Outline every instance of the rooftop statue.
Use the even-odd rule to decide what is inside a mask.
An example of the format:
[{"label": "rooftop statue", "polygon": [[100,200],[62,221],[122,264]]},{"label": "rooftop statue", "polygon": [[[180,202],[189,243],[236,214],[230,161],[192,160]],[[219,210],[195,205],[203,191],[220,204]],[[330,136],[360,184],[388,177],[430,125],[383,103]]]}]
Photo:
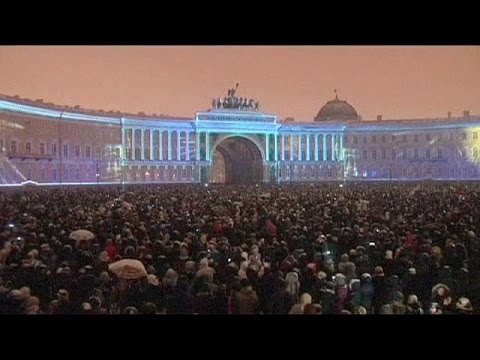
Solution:
[{"label": "rooftop statue", "polygon": [[241,97],[239,98],[235,96],[237,90],[239,86],[237,82],[235,88],[230,88],[227,92],[227,96],[223,98],[218,98],[212,99],[212,109],[234,109],[256,111],[260,111],[260,102],[253,99],[249,99]]}]

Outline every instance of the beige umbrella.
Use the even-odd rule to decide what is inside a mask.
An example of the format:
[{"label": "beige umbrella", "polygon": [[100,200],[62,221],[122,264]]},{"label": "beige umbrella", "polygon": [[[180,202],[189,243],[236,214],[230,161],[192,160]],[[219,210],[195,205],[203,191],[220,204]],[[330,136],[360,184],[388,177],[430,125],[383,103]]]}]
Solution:
[{"label": "beige umbrella", "polygon": [[95,236],[93,233],[87,230],[83,229],[79,229],[70,233],[69,238],[75,240],[77,246],[82,241],[88,241],[92,240]]},{"label": "beige umbrella", "polygon": [[125,279],[138,279],[147,276],[147,272],[144,266],[140,261],[132,259],[124,259],[113,263],[109,265],[109,271],[115,274],[118,278]]}]

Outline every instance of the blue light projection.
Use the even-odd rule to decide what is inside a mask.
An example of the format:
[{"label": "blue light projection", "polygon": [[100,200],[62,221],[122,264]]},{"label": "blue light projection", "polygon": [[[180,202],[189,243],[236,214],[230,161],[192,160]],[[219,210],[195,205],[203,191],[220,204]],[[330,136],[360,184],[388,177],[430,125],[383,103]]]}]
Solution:
[{"label": "blue light projection", "polygon": [[[279,122],[276,115],[238,109],[214,109],[197,113],[191,118],[157,118],[141,116],[103,116],[53,108],[13,101],[0,100],[0,186],[24,185],[78,185],[144,183],[206,183],[225,178],[225,174],[218,174],[218,169],[226,169],[226,164],[215,164],[216,158],[225,163],[225,157],[213,156],[218,146],[228,139],[237,138],[249,139],[262,156],[264,182],[307,182],[329,180],[416,180],[428,178],[441,180],[480,179],[480,139],[480,117],[470,116],[461,118],[376,121]],[[76,130],[79,124],[90,129],[91,136]],[[70,155],[80,149],[81,156],[64,156],[64,145]],[[35,127],[34,117],[43,120],[42,129]],[[135,140],[130,136],[135,129]],[[87,146],[90,155],[86,156]]]}]

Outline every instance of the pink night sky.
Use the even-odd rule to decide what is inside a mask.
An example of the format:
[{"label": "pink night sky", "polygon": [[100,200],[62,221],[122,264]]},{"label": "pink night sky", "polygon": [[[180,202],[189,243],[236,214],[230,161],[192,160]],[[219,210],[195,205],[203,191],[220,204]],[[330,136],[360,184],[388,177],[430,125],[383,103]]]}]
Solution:
[{"label": "pink night sky", "polygon": [[240,82],[237,96],[259,99],[263,111],[277,114],[280,118],[289,117],[305,121],[312,120],[322,105],[334,97],[334,89],[338,90],[339,98],[352,104],[364,119],[374,119],[378,113],[387,119],[445,117],[449,110],[453,116],[461,116],[464,110],[470,110],[470,114],[480,114],[480,46],[195,46],[0,46],[0,93],[53,102],[60,105],[79,105],[83,108],[164,114],[175,116],[193,116],[196,111],[208,109],[213,98],[225,96],[227,89]]}]

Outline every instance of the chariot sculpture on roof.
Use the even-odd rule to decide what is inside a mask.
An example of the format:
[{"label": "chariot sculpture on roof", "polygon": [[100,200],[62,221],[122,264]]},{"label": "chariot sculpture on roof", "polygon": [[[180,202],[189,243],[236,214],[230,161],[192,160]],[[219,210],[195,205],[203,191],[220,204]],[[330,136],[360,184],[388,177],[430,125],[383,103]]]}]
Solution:
[{"label": "chariot sculpture on roof", "polygon": [[234,109],[256,111],[260,111],[260,105],[259,101],[255,101],[254,99],[249,99],[241,97],[239,98],[235,96],[237,90],[239,85],[237,82],[235,88],[228,89],[226,97],[222,98],[217,98],[212,100],[212,109]]}]

